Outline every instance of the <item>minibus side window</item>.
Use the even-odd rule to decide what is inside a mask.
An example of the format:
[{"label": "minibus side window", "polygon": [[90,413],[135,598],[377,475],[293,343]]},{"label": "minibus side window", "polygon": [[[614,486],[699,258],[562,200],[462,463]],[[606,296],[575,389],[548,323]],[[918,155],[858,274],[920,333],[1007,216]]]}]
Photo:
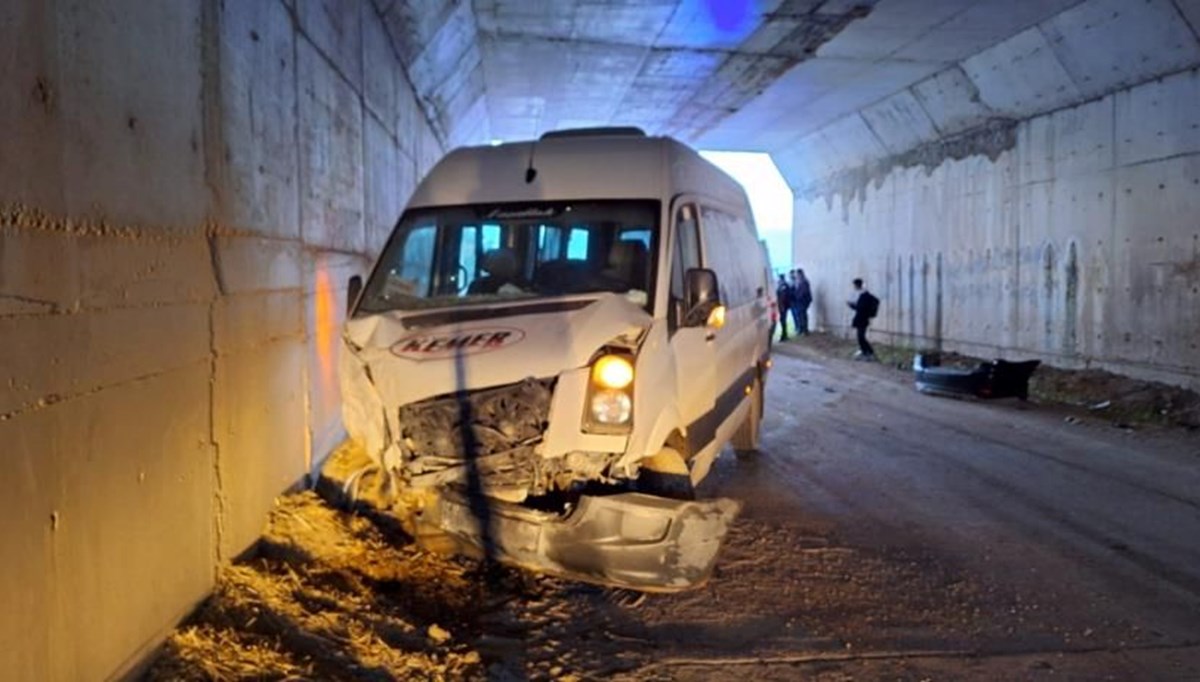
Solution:
[{"label": "minibus side window", "polygon": [[750,252],[757,241],[753,231],[745,220],[724,211],[706,206],[701,210],[705,223],[705,236],[711,246],[720,244],[722,248],[710,249],[708,267],[717,272],[723,302],[731,308],[752,302],[757,294],[756,274],[751,267],[752,261],[738,255]]},{"label": "minibus side window", "polygon": [[681,209],[679,218],[677,222],[680,248],[684,269],[701,268],[700,242],[694,208],[690,206],[686,206]]},{"label": "minibus side window", "polygon": [[673,330],[679,326],[684,313],[682,307],[685,300],[684,279],[687,270],[700,267],[700,252],[695,211],[691,205],[684,205],[677,210],[675,221],[675,247],[672,251],[671,290],[670,328]]}]

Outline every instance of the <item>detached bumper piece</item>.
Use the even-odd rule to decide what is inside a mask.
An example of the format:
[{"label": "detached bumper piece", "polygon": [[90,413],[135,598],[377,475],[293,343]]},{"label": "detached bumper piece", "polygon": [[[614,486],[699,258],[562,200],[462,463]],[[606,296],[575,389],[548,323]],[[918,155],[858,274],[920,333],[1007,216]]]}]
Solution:
[{"label": "detached bumper piece", "polygon": [[611,586],[651,592],[676,592],[698,587],[708,579],[728,529],[740,509],[740,503],[730,499],[680,501],[632,492],[600,497],[584,496],[566,516],[490,500],[474,503],[461,495],[448,491],[439,497],[436,522],[443,532],[481,551],[485,545],[484,527],[495,559],[526,569],[567,578]]},{"label": "detached bumper piece", "polygon": [[1028,398],[1028,383],[1031,376],[1040,364],[1038,360],[1015,362],[1000,360],[979,364],[975,369],[962,369],[941,367],[939,354],[917,354],[913,366],[917,390],[923,393],[949,395],[965,395],[983,398],[997,398],[1014,397],[1024,400]]}]

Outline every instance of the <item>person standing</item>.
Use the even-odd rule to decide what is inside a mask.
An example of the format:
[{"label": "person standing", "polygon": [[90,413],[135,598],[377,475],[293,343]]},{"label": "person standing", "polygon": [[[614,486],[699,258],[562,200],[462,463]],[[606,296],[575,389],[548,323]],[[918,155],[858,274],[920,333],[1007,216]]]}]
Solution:
[{"label": "person standing", "polygon": [[803,332],[798,318],[797,309],[799,301],[798,296],[799,295],[798,284],[797,270],[793,269],[787,273],[789,283],[792,293],[791,305],[787,313],[792,317],[796,337],[800,336]]},{"label": "person standing", "polygon": [[792,309],[797,335],[804,335],[809,334],[807,312],[813,301],[811,286],[802,269],[796,269],[793,274],[795,279],[793,286],[794,305]]},{"label": "person standing", "polygon": [[792,308],[793,294],[792,288],[784,274],[780,274],[778,278],[776,293],[777,306],[779,311],[779,318],[781,330],[781,335],[780,340],[785,342],[788,338],[788,327],[787,323],[788,313]]},{"label": "person standing", "polygon": [[869,361],[875,360],[873,348],[867,339],[866,334],[871,319],[877,315],[879,300],[866,289],[862,278],[855,278],[853,282],[854,291],[847,303],[854,312],[852,324],[856,331],[859,349],[854,358]]}]

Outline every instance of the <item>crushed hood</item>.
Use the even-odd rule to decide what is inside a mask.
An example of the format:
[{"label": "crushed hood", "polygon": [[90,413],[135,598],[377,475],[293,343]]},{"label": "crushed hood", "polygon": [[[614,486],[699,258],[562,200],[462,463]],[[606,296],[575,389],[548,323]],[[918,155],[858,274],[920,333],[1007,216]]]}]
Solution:
[{"label": "crushed hood", "polygon": [[584,366],[601,346],[624,333],[638,332],[652,323],[645,310],[621,296],[612,294],[593,299],[568,299],[446,311],[420,311],[387,313],[349,320],[344,331],[349,353],[356,357],[386,408],[463,390],[472,390],[518,382],[526,378],[550,378],[565,370]]}]

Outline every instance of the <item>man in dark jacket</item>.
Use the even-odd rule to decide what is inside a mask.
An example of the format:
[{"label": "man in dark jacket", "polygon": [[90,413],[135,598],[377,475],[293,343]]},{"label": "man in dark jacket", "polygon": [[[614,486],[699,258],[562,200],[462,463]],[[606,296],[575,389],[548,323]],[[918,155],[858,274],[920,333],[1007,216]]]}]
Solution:
[{"label": "man in dark jacket", "polygon": [[795,269],[793,273],[793,292],[794,296],[792,309],[797,335],[808,335],[808,310],[813,300],[811,286],[802,269]]},{"label": "man in dark jacket", "polygon": [[776,293],[777,305],[781,329],[781,335],[780,340],[785,342],[788,338],[788,331],[787,320],[789,311],[792,309],[793,301],[793,290],[785,275],[781,274],[778,280]]},{"label": "man in dark jacket", "polygon": [[872,318],[877,314],[879,301],[870,292],[865,289],[863,280],[857,277],[853,282],[854,292],[848,303],[849,307],[854,310],[852,325],[855,329],[860,350],[855,355],[856,359],[871,361],[875,360],[873,348],[866,338],[866,332]]}]

